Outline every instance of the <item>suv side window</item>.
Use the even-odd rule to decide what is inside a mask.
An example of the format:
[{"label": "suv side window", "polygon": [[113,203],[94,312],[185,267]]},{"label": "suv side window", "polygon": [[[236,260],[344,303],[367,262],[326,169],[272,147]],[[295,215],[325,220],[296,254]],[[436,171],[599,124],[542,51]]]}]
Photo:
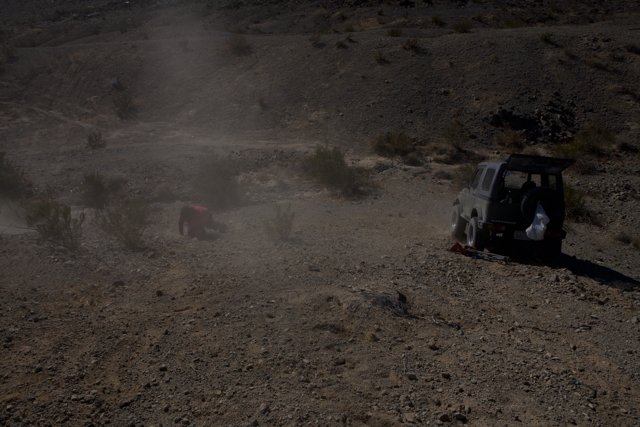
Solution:
[{"label": "suv side window", "polygon": [[491,190],[491,185],[493,181],[496,171],[495,169],[489,168],[485,174],[482,184],[482,190],[487,191]]},{"label": "suv side window", "polygon": [[477,188],[478,185],[481,177],[484,171],[484,167],[480,167],[482,168],[478,168],[475,173],[472,181],[470,187],[472,190]]}]

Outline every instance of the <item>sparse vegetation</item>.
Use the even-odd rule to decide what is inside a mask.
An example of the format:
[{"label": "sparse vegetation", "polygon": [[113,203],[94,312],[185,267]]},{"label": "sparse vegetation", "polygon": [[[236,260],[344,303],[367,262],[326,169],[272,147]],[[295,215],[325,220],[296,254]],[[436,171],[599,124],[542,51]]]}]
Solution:
[{"label": "sparse vegetation", "polygon": [[51,201],[42,200],[28,203],[25,205],[26,213],[26,221],[28,225],[36,230],[41,240],[50,242],[64,247],[70,250],[76,250],[79,248],[82,231],[82,227],[85,217],[84,212],[74,217],[71,213],[71,208],[63,204]]},{"label": "sparse vegetation", "polygon": [[17,58],[16,50],[13,46],[5,44],[0,44],[0,66],[15,61]]},{"label": "sparse vegetation", "polygon": [[551,33],[547,32],[543,34],[542,33],[541,39],[543,42],[547,44],[555,47],[559,47],[559,46],[558,42],[554,39],[554,35]]},{"label": "sparse vegetation", "polygon": [[432,19],[432,23],[437,26],[440,27],[445,27],[446,25],[446,23],[438,16],[433,16]]},{"label": "sparse vegetation", "polygon": [[472,178],[476,168],[471,164],[465,164],[456,168],[450,178],[452,182],[451,184],[453,189],[457,191],[461,189],[470,184]]},{"label": "sparse vegetation", "polygon": [[134,119],[137,115],[137,107],[135,104],[133,97],[129,92],[125,91],[119,91],[113,93],[112,98],[116,113],[119,118],[123,120]]},{"label": "sparse vegetation", "polygon": [[227,46],[231,54],[238,56],[244,56],[248,55],[252,53],[252,48],[245,37],[241,34],[235,34],[227,39]]},{"label": "sparse vegetation", "polygon": [[309,40],[314,48],[318,48],[319,49],[323,48],[327,45],[326,44],[322,39],[320,34],[315,34],[309,38]]},{"label": "sparse vegetation", "polygon": [[82,186],[83,190],[83,201],[86,206],[98,209],[103,209],[110,201],[113,196],[122,190],[124,183],[123,179],[108,179],[106,178],[98,172],[94,172],[85,175]]},{"label": "sparse vegetation", "polygon": [[113,237],[126,248],[130,250],[139,250],[143,248],[143,235],[148,226],[149,207],[146,201],[139,199],[127,199],[120,199],[117,203],[111,204],[99,213],[96,218],[97,225],[106,233]]},{"label": "sparse vegetation", "polygon": [[219,210],[223,210],[239,204],[241,200],[240,184],[238,182],[238,176],[240,172],[239,164],[231,159],[214,156],[203,163],[195,177],[194,187],[201,198],[206,201],[212,209]]},{"label": "sparse vegetation", "polygon": [[463,145],[467,142],[468,138],[467,134],[461,121],[457,119],[454,119],[445,130],[444,135],[446,141],[450,143],[457,151],[464,151]]},{"label": "sparse vegetation", "polygon": [[599,226],[601,224],[594,212],[587,207],[584,193],[569,184],[565,184],[564,188],[565,198],[565,209],[567,218],[576,222],[583,222]]},{"label": "sparse vegetation", "polygon": [[635,44],[626,44],[625,47],[626,51],[633,54],[640,55],[640,46]]},{"label": "sparse vegetation", "polygon": [[558,157],[573,158],[579,162],[586,161],[585,157],[599,157],[607,154],[609,150],[615,143],[616,138],[614,133],[609,129],[601,125],[595,124],[589,124],[580,130],[571,142],[558,145],[553,148],[553,154]]},{"label": "sparse vegetation", "polygon": [[617,148],[620,152],[630,154],[636,154],[640,152],[640,150],[637,146],[625,141],[621,142],[617,145]]},{"label": "sparse vegetation", "polygon": [[416,38],[412,38],[408,39],[403,43],[402,47],[404,50],[411,51],[415,53],[418,53],[422,50]]},{"label": "sparse vegetation", "polygon": [[525,139],[522,133],[511,129],[507,129],[502,132],[498,134],[496,138],[496,142],[498,146],[508,150],[514,151],[518,151],[522,150],[525,146]]},{"label": "sparse vegetation", "polygon": [[304,169],[308,174],[322,184],[328,187],[338,191],[345,197],[352,197],[364,194],[367,186],[369,185],[367,175],[363,169],[349,166],[345,160],[344,152],[337,147],[318,146],[312,155],[307,157],[304,162]]},{"label": "sparse vegetation", "polygon": [[30,183],[25,176],[24,172],[22,169],[6,158],[6,154],[4,152],[0,152],[0,197],[15,199],[30,195],[32,188]]},{"label": "sparse vegetation", "polygon": [[378,136],[371,141],[371,147],[376,154],[387,157],[400,156],[404,156],[414,151],[414,142],[408,137],[404,131],[400,131],[398,132],[387,132]]},{"label": "sparse vegetation", "polygon": [[98,149],[106,147],[106,143],[102,137],[102,133],[98,131],[92,131],[94,132],[90,132],[87,136],[87,140],[86,147],[92,149]]},{"label": "sparse vegetation", "polygon": [[460,33],[468,33],[472,30],[473,25],[471,21],[464,19],[466,20],[459,21],[454,24],[452,28],[455,32]]},{"label": "sparse vegetation", "polygon": [[398,37],[402,36],[403,33],[401,28],[391,28],[387,30],[387,35],[391,37]]},{"label": "sparse vegetation", "polygon": [[340,41],[337,41],[335,45],[336,49],[348,49],[348,45],[343,41],[339,40]]},{"label": "sparse vegetation", "polygon": [[378,50],[375,54],[374,57],[376,61],[379,65],[385,65],[390,63],[390,62],[386,57],[383,52]]},{"label": "sparse vegetation", "polygon": [[275,242],[288,241],[293,228],[295,214],[290,205],[287,205],[285,209],[277,203],[274,208],[274,213],[275,215],[272,219],[265,223],[265,229],[269,237]]}]

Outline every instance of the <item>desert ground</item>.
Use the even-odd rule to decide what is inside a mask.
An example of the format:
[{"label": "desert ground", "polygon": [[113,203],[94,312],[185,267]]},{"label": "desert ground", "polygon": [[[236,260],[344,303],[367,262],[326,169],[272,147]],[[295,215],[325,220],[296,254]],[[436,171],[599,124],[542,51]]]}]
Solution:
[{"label": "desert ground", "polygon": [[[640,5],[634,1],[290,1],[80,1],[4,0],[0,8],[0,153],[4,151],[0,203],[0,426],[290,426],[319,425],[640,426],[640,20]],[[468,168],[482,159],[504,160],[512,151],[552,155],[572,148],[579,160],[564,176],[583,204],[564,224],[568,233],[559,262],[546,266],[533,256],[495,262],[451,253],[450,209]],[[145,202],[147,216],[140,245],[127,248],[102,222],[112,205],[98,206],[87,194],[87,175],[94,173],[119,185],[115,198]],[[68,206],[73,219],[83,216],[77,248],[45,240],[26,219],[36,199]],[[364,184],[348,195],[309,175],[309,161],[317,147],[336,147]],[[216,225],[204,240],[178,234],[180,208],[192,202],[210,207]],[[408,142],[406,153],[379,153],[374,144],[385,136]],[[294,214],[284,237],[269,232],[281,209]],[[8,163],[20,171],[21,181],[7,181]],[[577,141],[596,141],[587,151]]]}]

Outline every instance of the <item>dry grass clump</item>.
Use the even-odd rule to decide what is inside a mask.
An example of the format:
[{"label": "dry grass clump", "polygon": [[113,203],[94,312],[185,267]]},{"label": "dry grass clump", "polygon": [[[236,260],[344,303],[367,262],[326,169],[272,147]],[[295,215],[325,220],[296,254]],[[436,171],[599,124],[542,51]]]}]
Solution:
[{"label": "dry grass clump", "polygon": [[578,222],[588,223],[594,225],[600,226],[601,222],[594,212],[587,206],[584,193],[569,184],[565,184],[564,189],[566,218]]},{"label": "dry grass clump", "polygon": [[306,172],[320,183],[330,188],[338,191],[345,197],[355,197],[366,193],[366,188],[369,186],[368,177],[363,169],[349,166],[345,160],[344,152],[337,147],[318,146],[313,153],[306,158],[303,165]]},{"label": "dry grass clump", "polygon": [[572,170],[584,174],[594,173],[596,169],[594,162],[595,158],[600,158],[609,154],[610,149],[614,146],[616,139],[615,133],[603,126],[595,124],[589,124],[579,131],[571,142],[555,146],[552,150],[552,154],[557,157],[570,158],[577,160]]},{"label": "dry grass clump", "polygon": [[276,242],[288,241],[293,228],[295,214],[290,205],[288,205],[284,208],[277,204],[274,208],[274,217],[265,223],[265,230],[270,239]]},{"label": "dry grass clump", "polygon": [[376,154],[386,157],[403,156],[407,155],[415,150],[413,140],[408,137],[404,131],[394,132],[389,131],[376,137],[370,142],[371,147]]},{"label": "dry grass clump", "polygon": [[146,201],[139,199],[135,199],[123,198],[109,205],[97,214],[96,219],[97,224],[104,232],[113,237],[126,248],[130,250],[138,250],[143,249],[143,235],[149,225],[148,218],[150,211],[149,206]]},{"label": "dry grass clump", "polygon": [[437,26],[440,27],[445,27],[447,24],[438,16],[433,16],[432,19],[432,23]]},{"label": "dry grass clump", "polygon": [[64,247],[70,250],[76,250],[79,248],[82,231],[82,227],[85,217],[84,212],[74,217],[71,213],[71,208],[66,205],[52,201],[44,200],[30,202],[25,205],[26,215],[26,221],[28,225],[36,230],[41,240],[50,242]]},{"label": "dry grass clump", "polygon": [[403,33],[401,28],[391,28],[387,30],[387,35],[391,37],[398,37],[402,36]]},{"label": "dry grass clump", "polygon": [[240,185],[238,181],[238,177],[241,171],[240,165],[232,159],[213,156],[202,163],[195,177],[194,188],[202,200],[206,201],[209,207],[215,210],[223,210],[237,205],[242,201]]},{"label": "dry grass clump", "polygon": [[98,131],[92,131],[94,132],[90,132],[87,136],[87,140],[86,147],[92,149],[98,149],[106,147],[106,140],[105,142],[102,136],[102,133]]},{"label": "dry grass clump", "polygon": [[460,33],[469,33],[473,26],[473,24],[470,20],[467,19],[460,21],[454,23],[453,27],[452,27],[455,32]]},{"label": "dry grass clump", "polygon": [[309,38],[309,42],[310,40],[312,46],[319,49],[323,48],[327,45],[326,44],[322,39],[321,35],[318,33],[313,35]]},{"label": "dry grass clump", "polygon": [[248,42],[246,38],[241,34],[235,34],[227,39],[227,46],[231,54],[238,56],[243,56],[250,55],[253,51],[251,46]]},{"label": "dry grass clump", "polygon": [[419,44],[417,39],[415,38],[410,38],[405,41],[402,46],[403,49],[409,51],[416,53],[420,53],[422,50],[421,46]]},{"label": "dry grass clump", "polygon": [[545,32],[547,33],[543,33],[541,37],[541,41],[545,43],[554,47],[559,47],[558,43],[555,39],[553,34],[549,32]]},{"label": "dry grass clump", "polygon": [[390,64],[390,62],[386,57],[382,51],[376,51],[374,55],[374,58],[376,62],[380,65],[383,65]]},{"label": "dry grass clump", "polygon": [[19,167],[6,158],[6,153],[0,151],[0,197],[15,199],[28,196],[32,193],[32,185],[27,179],[22,168]]},{"label": "dry grass clump", "polygon": [[83,202],[86,206],[97,209],[102,209],[107,206],[114,196],[121,192],[124,186],[125,182],[124,180],[115,178],[106,178],[98,172],[94,172],[84,175],[82,186],[82,196]]},{"label": "dry grass clump", "polygon": [[614,236],[615,240],[616,240],[626,245],[630,245],[634,248],[638,250],[640,250],[640,237],[635,237],[631,235],[628,231],[621,231]]},{"label": "dry grass clump", "polygon": [[500,133],[496,137],[496,142],[499,147],[509,150],[513,151],[517,151],[521,150],[525,147],[526,143],[525,138],[522,133],[511,129],[507,129]]},{"label": "dry grass clump", "polygon": [[118,117],[123,120],[134,119],[137,115],[138,110],[133,97],[129,92],[125,91],[121,91],[113,93],[112,97],[112,101],[115,108],[115,111]]},{"label": "dry grass clump", "polygon": [[475,165],[469,164],[464,164],[457,167],[454,172],[450,174],[451,184],[452,188],[456,191],[460,190],[470,184],[472,178],[476,169]]}]

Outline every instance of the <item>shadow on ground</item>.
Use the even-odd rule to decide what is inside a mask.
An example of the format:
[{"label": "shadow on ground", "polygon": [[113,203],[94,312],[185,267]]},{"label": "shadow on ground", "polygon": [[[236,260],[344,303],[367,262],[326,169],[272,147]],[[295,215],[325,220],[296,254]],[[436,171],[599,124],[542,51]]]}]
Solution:
[{"label": "shadow on ground", "polygon": [[569,270],[576,275],[581,276],[588,277],[606,285],[627,291],[640,290],[640,282],[635,279],[608,267],[594,263],[593,262],[564,254],[562,254],[557,266],[565,268]]}]

